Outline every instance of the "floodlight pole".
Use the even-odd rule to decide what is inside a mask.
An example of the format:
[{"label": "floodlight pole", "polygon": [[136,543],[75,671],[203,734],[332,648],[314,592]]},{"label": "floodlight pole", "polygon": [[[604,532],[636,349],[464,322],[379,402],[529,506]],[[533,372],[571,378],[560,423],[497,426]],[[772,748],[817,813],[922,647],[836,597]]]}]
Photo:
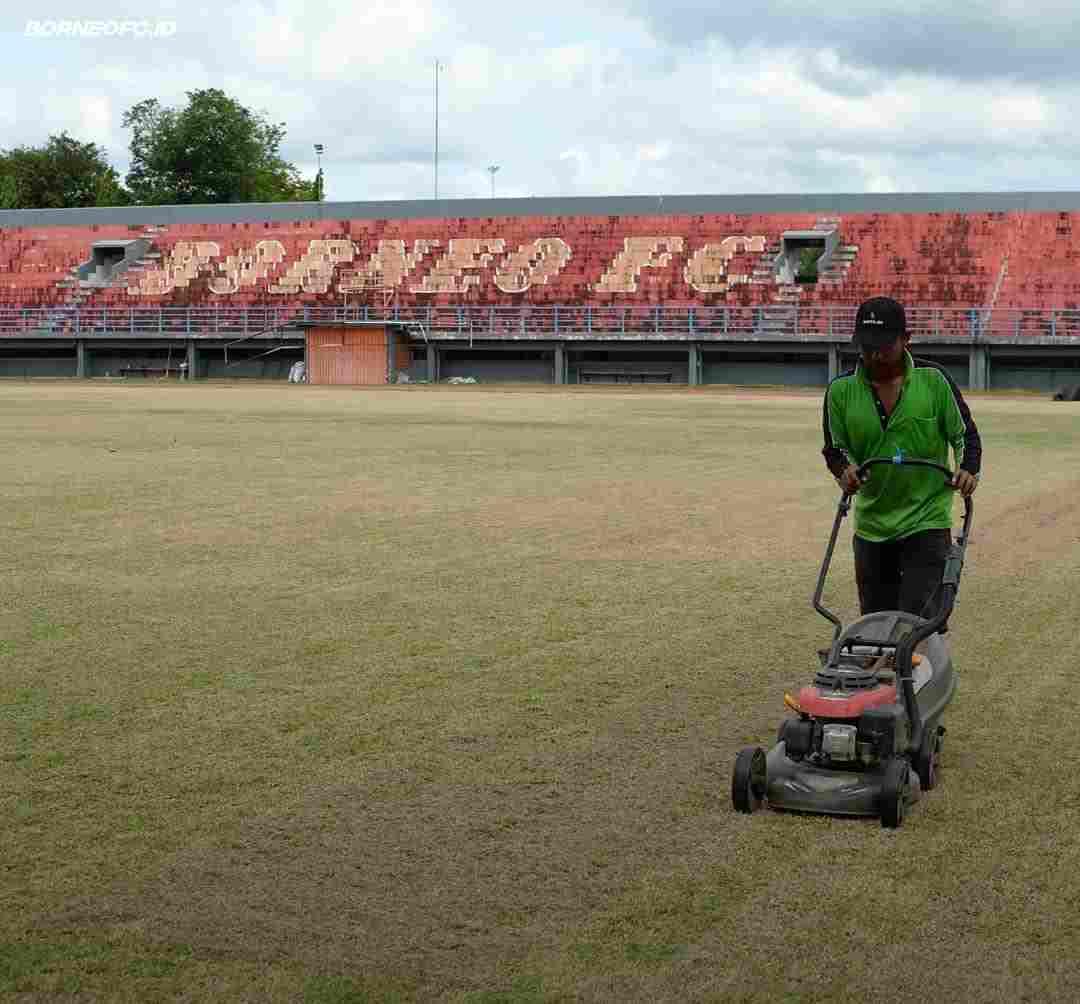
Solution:
[{"label": "floodlight pole", "polygon": [[440,64],[437,59],[435,63],[434,80],[435,129],[434,144],[434,198],[437,203],[438,199],[439,145],[439,79]]},{"label": "floodlight pole", "polygon": [[494,198],[495,194],[495,174],[500,169],[498,165],[490,165],[487,169],[491,179],[491,197]]}]

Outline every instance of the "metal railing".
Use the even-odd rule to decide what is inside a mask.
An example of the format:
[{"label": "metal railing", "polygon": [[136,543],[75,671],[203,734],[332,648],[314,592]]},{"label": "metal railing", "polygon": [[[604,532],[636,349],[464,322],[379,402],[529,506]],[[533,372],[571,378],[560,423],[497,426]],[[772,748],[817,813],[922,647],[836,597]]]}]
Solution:
[{"label": "metal railing", "polygon": [[[845,340],[852,330],[855,306],[586,306],[405,306],[386,309],[368,306],[279,306],[103,307],[0,307],[0,335],[55,335],[60,337],[121,336],[206,337],[299,336],[301,324],[387,320],[420,325],[430,337],[470,339],[553,339],[581,340],[625,337],[652,340]],[[1080,310],[1041,310],[954,308],[910,308],[908,314],[909,325],[916,339],[943,339],[978,342],[1005,339],[1031,339],[1080,343]]]},{"label": "metal railing", "polygon": [[176,337],[257,334],[262,331],[276,332],[294,325],[299,311],[295,306],[265,307],[248,306],[226,307],[36,307],[30,308],[0,307],[0,334],[53,334],[65,337],[91,336],[96,334],[125,335],[140,337],[159,335]]}]

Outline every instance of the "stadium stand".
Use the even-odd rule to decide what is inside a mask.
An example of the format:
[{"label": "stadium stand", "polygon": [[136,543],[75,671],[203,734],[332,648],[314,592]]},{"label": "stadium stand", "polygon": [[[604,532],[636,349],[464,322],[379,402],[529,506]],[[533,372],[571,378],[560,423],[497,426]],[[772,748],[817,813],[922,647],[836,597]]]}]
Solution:
[{"label": "stadium stand", "polygon": [[[609,308],[643,317],[656,307],[729,307],[729,322],[738,323],[740,309],[797,306],[804,317],[884,293],[917,307],[979,312],[986,328],[1007,323],[1009,336],[1080,334],[1080,245],[1073,212],[1023,208],[1030,196],[1012,198],[1001,210],[960,208],[923,211],[939,197],[922,197],[919,211],[893,208],[871,196],[831,198],[831,211],[753,211],[662,214],[621,211],[624,200],[608,200],[614,211],[606,215],[511,212],[483,217],[470,202],[471,215],[308,218],[288,218],[281,207],[187,207],[171,223],[167,212],[152,223],[123,221],[156,216],[148,210],[92,210],[99,223],[75,225],[79,212],[55,211],[53,226],[31,213],[5,213],[0,228],[0,308],[46,308],[46,330],[64,332],[78,307],[81,329],[93,325],[93,308],[170,307],[292,309],[309,305],[369,305],[414,308],[553,306]],[[798,196],[771,200],[790,206]],[[179,322],[163,317],[161,330]],[[806,274],[807,252],[816,266]]]},{"label": "stadium stand", "polygon": [[[0,231],[0,303],[17,306],[236,305],[280,303],[282,296],[301,303],[341,302],[343,297],[375,297],[380,290],[402,304],[450,304],[747,305],[852,303],[882,291],[913,305],[979,308],[1056,303],[1064,307],[1080,302],[1080,282],[1072,270],[1080,249],[1073,241],[1069,214],[874,213],[827,217],[808,214],[332,220],[135,227],[114,226],[5,228]],[[797,255],[810,246],[819,254],[815,281],[799,281]]]},{"label": "stadium stand", "polygon": [[1073,234],[1080,193],[1038,193],[656,196],[96,208],[72,210],[0,210],[0,375],[102,376],[167,370],[180,352],[192,378],[285,375],[304,353],[308,332],[335,325],[380,328],[401,341],[403,374],[427,381],[469,375],[487,380],[733,382],[819,383],[844,366],[854,305],[871,295],[892,294],[903,301],[920,351],[946,366],[959,382],[974,389],[1075,386],[1080,362],[1080,248]]}]

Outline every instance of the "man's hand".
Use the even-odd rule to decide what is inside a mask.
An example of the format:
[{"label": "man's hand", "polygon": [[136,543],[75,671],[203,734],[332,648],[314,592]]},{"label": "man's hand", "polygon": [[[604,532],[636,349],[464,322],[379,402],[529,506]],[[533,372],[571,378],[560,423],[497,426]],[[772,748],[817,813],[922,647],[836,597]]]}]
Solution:
[{"label": "man's hand", "polygon": [[968,497],[974,493],[978,484],[978,477],[965,470],[959,469],[951,483],[953,487],[959,491],[964,498]]},{"label": "man's hand", "polygon": [[844,492],[850,495],[857,493],[862,484],[857,475],[858,465],[850,464],[837,479],[838,484],[840,485]]}]

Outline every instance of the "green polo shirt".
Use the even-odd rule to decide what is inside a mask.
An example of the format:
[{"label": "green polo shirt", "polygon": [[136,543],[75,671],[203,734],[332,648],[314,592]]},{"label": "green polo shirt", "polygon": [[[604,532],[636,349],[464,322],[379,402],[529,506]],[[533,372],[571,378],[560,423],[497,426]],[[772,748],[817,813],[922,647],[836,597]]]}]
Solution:
[{"label": "green polo shirt", "polygon": [[[862,365],[832,381],[826,391],[824,413],[825,457],[834,475],[848,462],[860,464],[871,458],[902,456],[927,459],[949,467],[950,445],[958,465],[977,475],[981,461],[981,443],[969,410],[957,387],[943,368],[905,353],[905,372],[901,395],[888,417]],[[939,472],[923,468],[879,465],[870,470],[870,480],[857,492],[855,510],[855,532],[862,538],[876,542],[898,539],[926,530],[951,528],[954,493]]]}]

